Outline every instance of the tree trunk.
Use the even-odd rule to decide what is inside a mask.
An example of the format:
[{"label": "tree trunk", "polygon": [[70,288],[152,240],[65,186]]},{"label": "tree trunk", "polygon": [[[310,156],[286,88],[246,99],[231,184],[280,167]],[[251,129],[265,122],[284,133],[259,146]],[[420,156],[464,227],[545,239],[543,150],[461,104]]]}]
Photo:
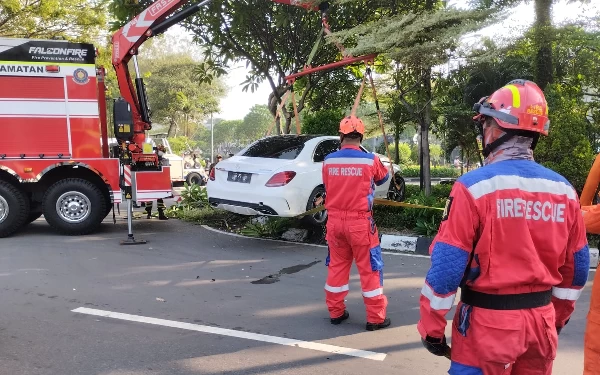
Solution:
[{"label": "tree trunk", "polygon": [[535,0],[535,31],[537,48],[536,65],[535,71],[536,75],[535,80],[543,91],[549,83],[553,83],[553,69],[552,46],[552,21],[551,16],[552,0]]},{"label": "tree trunk", "polygon": [[396,124],[395,130],[395,134],[394,138],[395,144],[395,153],[394,157],[395,159],[395,163],[398,164],[400,163],[399,144],[400,136],[400,127],[397,125]]},{"label": "tree trunk", "polygon": [[290,114],[285,117],[285,134],[290,134],[291,132],[291,128],[292,118],[291,114]]},{"label": "tree trunk", "polygon": [[172,118],[171,117],[169,124],[169,128],[167,133],[167,137],[173,137],[176,135],[177,125],[174,119]]},{"label": "tree trunk", "polygon": [[424,75],[423,76],[423,85],[426,103],[425,105],[421,130],[422,138],[421,142],[423,162],[422,164],[423,172],[423,180],[425,195],[428,196],[431,194],[431,183],[430,160],[430,155],[428,134],[431,122],[432,110],[432,98],[431,75],[431,67],[427,67]]}]

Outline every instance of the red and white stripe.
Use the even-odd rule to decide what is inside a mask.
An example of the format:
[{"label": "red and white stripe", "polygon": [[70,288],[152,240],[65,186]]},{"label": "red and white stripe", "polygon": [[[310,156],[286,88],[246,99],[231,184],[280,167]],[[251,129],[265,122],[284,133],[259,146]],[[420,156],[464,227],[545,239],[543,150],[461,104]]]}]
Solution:
[{"label": "red and white stripe", "polygon": [[129,165],[124,165],[124,176],[125,186],[129,187],[132,186],[131,173],[131,166]]}]

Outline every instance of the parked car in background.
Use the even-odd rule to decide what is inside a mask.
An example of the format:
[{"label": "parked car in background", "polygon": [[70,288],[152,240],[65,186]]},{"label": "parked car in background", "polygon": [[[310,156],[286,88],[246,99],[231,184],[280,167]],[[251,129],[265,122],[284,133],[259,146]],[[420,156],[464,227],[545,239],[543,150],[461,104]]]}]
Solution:
[{"label": "parked car in background", "polygon": [[[339,149],[340,145],[339,137],[331,136],[301,135],[279,135],[264,138],[253,143],[233,156],[220,162],[210,173],[207,189],[209,201],[212,206],[240,214],[288,217],[294,217],[322,204],[326,198],[322,178],[322,163],[327,155]],[[395,179],[390,178],[386,183],[376,187],[375,198],[391,198],[397,200],[404,200],[404,181],[400,175],[400,167],[394,164]],[[323,224],[327,217],[326,210],[305,218],[313,224]],[[389,159],[379,154],[385,166],[389,166]],[[401,182],[400,188],[391,181]],[[364,152],[369,153],[366,149],[362,148]]]}]

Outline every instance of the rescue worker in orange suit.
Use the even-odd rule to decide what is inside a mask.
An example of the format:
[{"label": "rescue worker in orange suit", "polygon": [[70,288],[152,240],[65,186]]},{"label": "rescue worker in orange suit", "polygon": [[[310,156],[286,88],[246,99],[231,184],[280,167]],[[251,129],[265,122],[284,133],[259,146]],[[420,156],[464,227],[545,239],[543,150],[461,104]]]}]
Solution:
[{"label": "rescue worker in orange suit", "polygon": [[523,80],[514,80],[473,106],[477,114],[474,118],[482,134],[484,166],[460,177],[455,183],[449,197],[439,230],[430,248],[431,264],[420,297],[420,319],[417,326],[423,345],[432,353],[439,356],[450,354],[445,335],[446,315],[453,306],[457,290],[461,286],[461,294],[452,325],[451,375],[503,374],[520,375],[550,375],[557,350],[558,335],[568,322],[588,277],[589,265],[589,251],[584,224],[577,193],[565,178],[535,162],[532,154],[540,134],[547,135],[549,128],[548,109],[544,94],[534,82]]},{"label": "rescue worker in orange suit", "polygon": [[387,298],[383,293],[383,263],[378,233],[372,214],[375,185],[381,185],[389,179],[389,173],[375,154],[363,152],[360,147],[365,130],[364,123],[355,116],[348,116],[341,121],[339,130],[341,143],[341,149],[326,156],[322,169],[323,180],[326,192],[325,207],[328,213],[326,238],[329,249],[327,258],[328,274],[325,286],[326,302],[332,324],[339,324],[350,317],[343,300],[349,292],[349,279],[351,267],[354,259],[358,269],[367,319],[366,329],[372,331],[390,326],[390,319],[386,317]]},{"label": "rescue worker in orange suit", "polygon": [[587,317],[587,322],[584,339],[584,371],[583,375],[600,375],[600,276],[598,276],[598,271],[594,277],[594,282],[592,287],[590,305],[589,311]]}]

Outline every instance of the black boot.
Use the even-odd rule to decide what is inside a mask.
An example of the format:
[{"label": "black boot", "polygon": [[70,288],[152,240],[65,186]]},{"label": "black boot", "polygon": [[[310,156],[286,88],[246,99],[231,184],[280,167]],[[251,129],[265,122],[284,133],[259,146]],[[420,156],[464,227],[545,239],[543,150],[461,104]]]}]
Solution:
[{"label": "black boot", "polygon": [[159,210],[159,220],[168,220],[169,218],[165,215],[163,210]]},{"label": "black boot", "polygon": [[390,319],[386,317],[384,321],[380,323],[369,323],[369,321],[366,325],[366,330],[370,331],[374,331],[380,329],[388,327],[391,323]]},{"label": "black boot", "polygon": [[345,320],[349,318],[349,314],[347,310],[345,310],[343,314],[339,317],[330,319],[331,324],[338,325],[344,321]]},{"label": "black boot", "polygon": [[148,207],[146,207],[147,219],[151,219],[152,217],[151,208],[149,211]]}]

